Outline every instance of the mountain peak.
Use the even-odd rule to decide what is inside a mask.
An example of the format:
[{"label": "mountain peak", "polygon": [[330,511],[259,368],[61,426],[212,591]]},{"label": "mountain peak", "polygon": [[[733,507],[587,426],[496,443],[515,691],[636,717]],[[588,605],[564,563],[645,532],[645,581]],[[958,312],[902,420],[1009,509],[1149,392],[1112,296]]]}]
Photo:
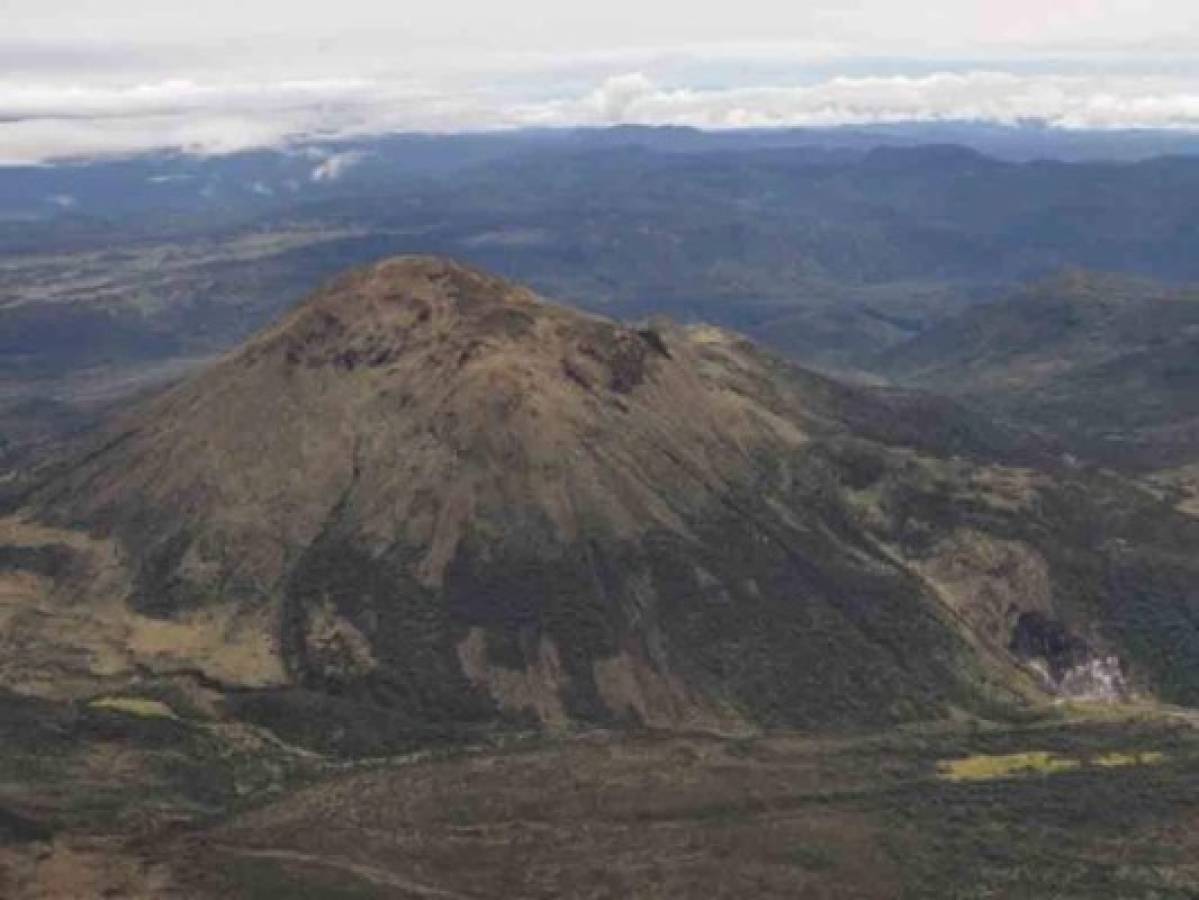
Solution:
[{"label": "mountain peak", "polygon": [[250,347],[253,355],[269,348],[282,348],[289,361],[316,365],[331,363],[351,370],[360,364],[383,365],[420,337],[436,340],[456,331],[491,332],[517,329],[531,320],[531,313],[540,303],[530,291],[447,259],[430,256],[400,256],[349,272],[312,296],[276,328]]},{"label": "mountain peak", "polygon": [[460,384],[478,373],[486,376],[480,393],[502,393],[504,384],[519,383],[520,390],[535,391],[547,382],[565,379],[587,389],[604,388],[624,394],[645,380],[654,363],[672,357],[659,331],[634,328],[545,302],[526,288],[447,259],[429,256],[400,256],[348,273],[318,292],[272,330],[250,344],[241,355],[249,366],[272,360],[289,368],[331,369],[345,373],[375,372],[386,380],[407,384],[428,379],[433,372],[439,385]]},{"label": "mountain peak", "polygon": [[481,306],[504,304],[525,305],[538,302],[529,290],[449,258],[432,255],[399,255],[352,271],[335,280],[324,295],[318,295],[311,303],[346,298],[403,304],[423,301],[453,304],[462,312]]},{"label": "mountain peak", "polygon": [[530,290],[446,257],[427,255],[400,255],[352,270],[335,279],[300,306],[298,312],[312,309],[360,317],[370,315],[382,318],[403,317],[410,311],[418,313],[449,313],[466,316],[499,306],[530,307],[541,302]]}]

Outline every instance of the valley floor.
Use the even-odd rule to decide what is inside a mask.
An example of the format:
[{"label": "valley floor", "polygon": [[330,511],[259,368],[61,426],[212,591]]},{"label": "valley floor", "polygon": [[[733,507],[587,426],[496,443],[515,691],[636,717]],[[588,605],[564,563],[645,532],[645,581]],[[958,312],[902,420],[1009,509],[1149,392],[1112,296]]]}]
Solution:
[{"label": "valley floor", "polygon": [[[1075,709],[1022,725],[953,724],[839,738],[794,734],[728,739],[709,736],[588,734],[561,740],[528,739],[498,748],[348,764],[253,745],[253,736],[207,732],[188,743],[162,729],[200,727],[175,720],[147,721],[160,711],[117,706],[92,737],[87,761],[65,767],[70,784],[49,780],[46,765],[6,751],[0,774],[0,895],[5,897],[294,898],[806,897],[819,898],[1127,897],[1184,898],[1199,895],[1199,729],[1191,716],[1162,709]],[[153,774],[151,789],[134,788],[138,771]]]}]

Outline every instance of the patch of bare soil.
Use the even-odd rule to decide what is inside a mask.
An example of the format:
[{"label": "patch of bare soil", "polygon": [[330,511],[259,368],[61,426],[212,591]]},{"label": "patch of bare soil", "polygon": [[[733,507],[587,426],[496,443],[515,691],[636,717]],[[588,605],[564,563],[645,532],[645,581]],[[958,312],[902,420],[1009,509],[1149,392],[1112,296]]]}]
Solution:
[{"label": "patch of bare soil", "polygon": [[91,900],[101,898],[120,898],[124,900],[183,900],[189,896],[173,885],[168,867],[164,863],[148,861],[125,849],[119,840],[77,838],[17,847],[0,847],[0,896],[14,900]]}]

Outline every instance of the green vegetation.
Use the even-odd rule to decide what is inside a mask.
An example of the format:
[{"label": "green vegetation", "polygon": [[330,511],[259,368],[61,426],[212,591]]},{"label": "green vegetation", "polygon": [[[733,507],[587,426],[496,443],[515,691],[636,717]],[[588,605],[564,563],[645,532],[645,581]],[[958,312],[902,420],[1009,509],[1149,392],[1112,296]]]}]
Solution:
[{"label": "green vegetation", "polygon": [[950,781],[983,781],[1020,775],[1037,774],[1051,774],[1076,769],[1082,764],[1078,760],[1059,757],[1042,751],[1030,751],[1023,753],[1000,756],[975,756],[962,759],[944,761],[938,766],[940,777]]},{"label": "green vegetation", "polygon": [[135,697],[103,697],[90,701],[88,705],[94,709],[109,710],[146,718],[163,718],[172,719],[176,717],[174,711],[166,704],[160,701]]},{"label": "green vegetation", "polygon": [[1166,755],[1158,751],[1149,751],[1124,753],[1116,751],[1104,753],[1090,760],[1070,758],[1043,751],[1028,752],[996,756],[981,755],[942,761],[938,766],[938,774],[946,780],[955,782],[972,781],[986,781],[1001,778],[1041,774],[1048,775],[1076,770],[1087,764],[1108,768],[1128,766],[1161,764],[1166,761]]}]

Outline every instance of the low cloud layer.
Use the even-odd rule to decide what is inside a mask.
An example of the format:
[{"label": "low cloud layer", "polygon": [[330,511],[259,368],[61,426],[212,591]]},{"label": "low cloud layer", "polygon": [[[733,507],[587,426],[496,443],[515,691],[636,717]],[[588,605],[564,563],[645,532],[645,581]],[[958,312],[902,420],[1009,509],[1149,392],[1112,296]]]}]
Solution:
[{"label": "low cloud layer", "polygon": [[611,78],[581,101],[546,104],[527,113],[548,122],[569,121],[618,122],[644,124],[671,123],[713,128],[858,124],[904,121],[968,120],[1010,124],[1031,119],[1066,128],[1199,128],[1199,80],[1137,76],[1021,75],[997,71],[939,72],[919,77],[837,77],[801,86],[756,86],[709,90],[658,87],[641,74]]},{"label": "low cloud layer", "polygon": [[[235,82],[174,79],[128,85],[96,86],[0,81],[0,162],[32,162],[56,158],[117,154],[168,148],[206,154],[282,145],[290,141],[412,130],[449,131],[514,127],[619,124],[678,124],[709,128],[796,126],[961,120],[1009,123],[1032,120],[1067,128],[1130,128],[1199,129],[1199,75],[1065,74],[974,69],[911,75],[823,77],[802,82],[696,88],[660,82],[639,70],[562,88],[558,97],[534,77],[494,82],[485,89],[467,84],[422,85],[409,79],[355,78]],[[333,158],[322,163],[312,174],[315,180],[333,180],[358,160]]]},{"label": "low cloud layer", "polygon": [[[8,164],[175,149],[197,154],[216,154],[283,145],[289,141],[414,129],[451,130],[468,127],[494,127],[500,120],[483,121],[468,105],[469,98],[437,94],[402,83],[357,79],[329,79],[300,81],[240,82],[177,80],[122,86],[91,87],[0,83],[0,162]],[[335,178],[339,173],[334,166],[324,178]]]}]

